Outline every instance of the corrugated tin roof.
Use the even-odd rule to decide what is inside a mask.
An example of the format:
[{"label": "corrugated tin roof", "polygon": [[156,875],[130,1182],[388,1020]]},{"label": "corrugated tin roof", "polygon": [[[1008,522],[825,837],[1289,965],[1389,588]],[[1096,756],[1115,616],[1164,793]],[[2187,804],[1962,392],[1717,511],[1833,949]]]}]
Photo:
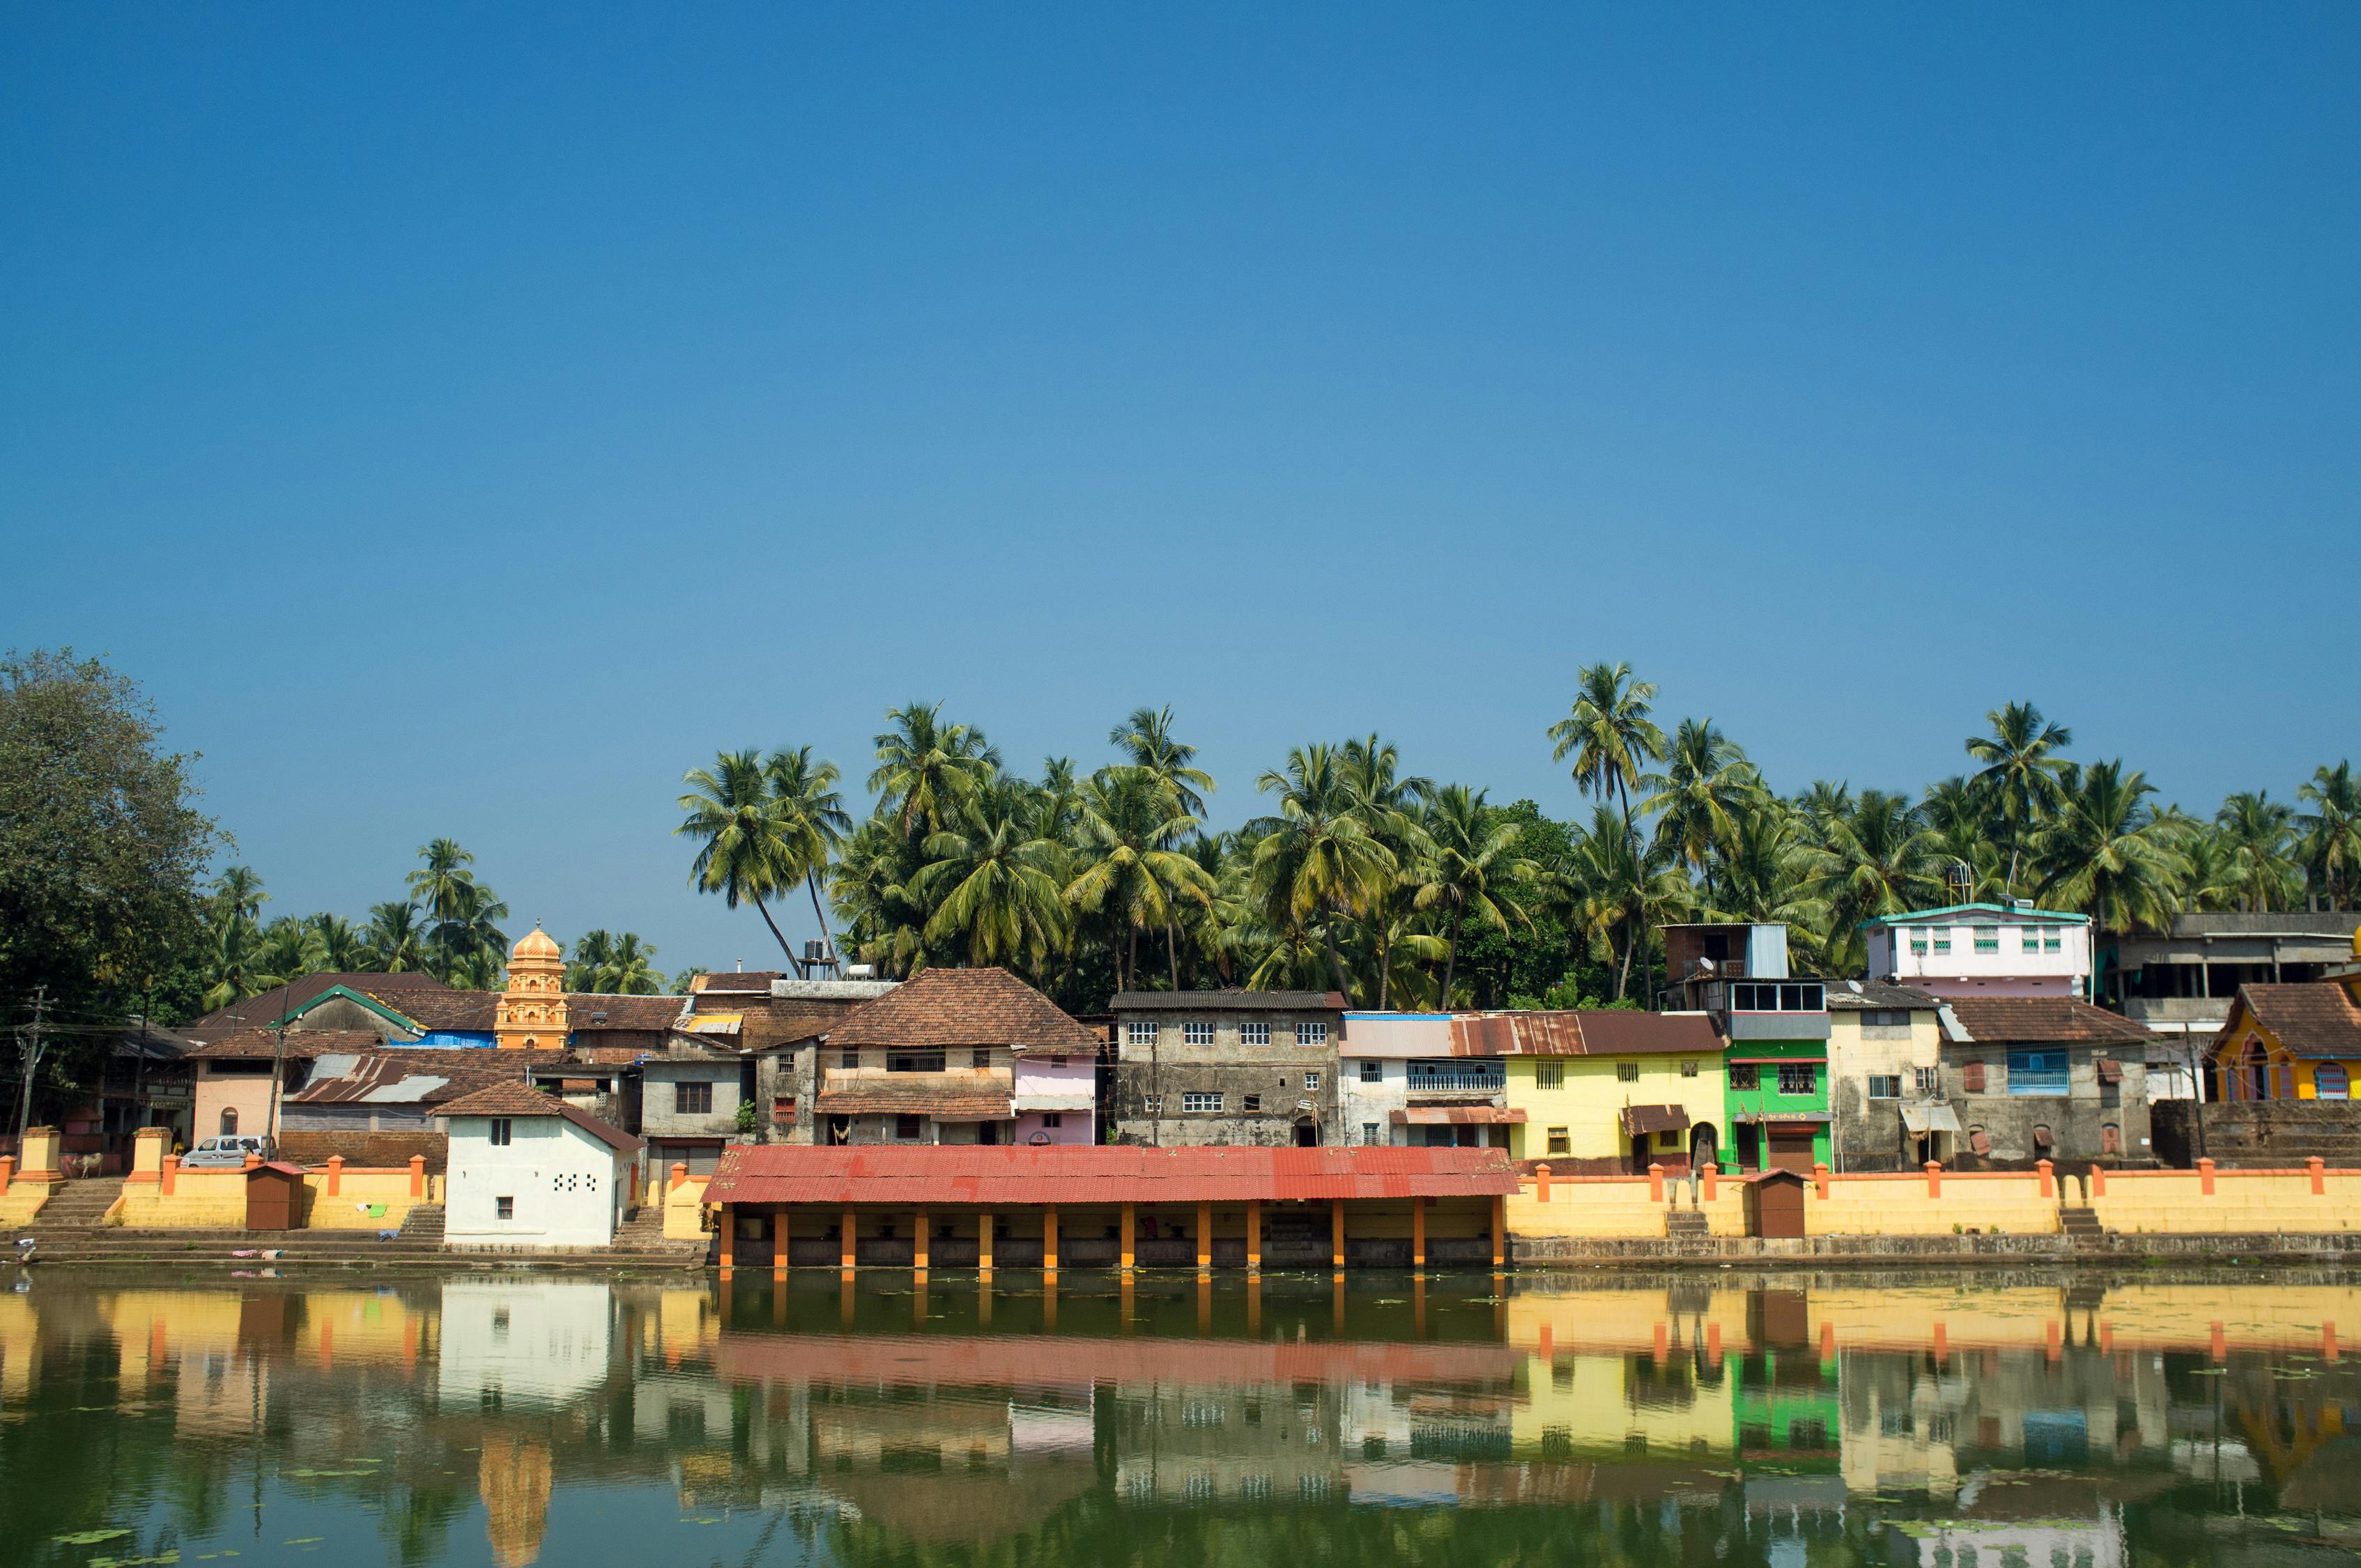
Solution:
[{"label": "corrugated tin roof", "polygon": [[1547,1056],[1707,1055],[1722,1050],[1724,1044],[1706,1014],[1694,1013],[1652,1013],[1628,1009],[1541,1011],[1456,1015],[1450,1022],[1450,1054],[1456,1057]]},{"label": "corrugated tin roof", "polygon": [[1148,1147],[1099,1146],[734,1146],[725,1150],[705,1197],[712,1202],[1027,1204],[1272,1201],[1508,1195],[1517,1191],[1517,1175],[1505,1151],[1437,1148]]},{"label": "corrugated tin roof", "polygon": [[1447,1124],[1523,1124],[1529,1120],[1525,1110],[1491,1106],[1415,1106],[1390,1112],[1389,1122],[1395,1125]]}]

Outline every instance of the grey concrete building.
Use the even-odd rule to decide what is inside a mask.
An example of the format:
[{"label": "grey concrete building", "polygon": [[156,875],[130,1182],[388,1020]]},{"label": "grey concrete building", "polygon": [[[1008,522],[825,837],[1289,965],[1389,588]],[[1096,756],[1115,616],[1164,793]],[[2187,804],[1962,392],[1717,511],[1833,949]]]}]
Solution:
[{"label": "grey concrete building", "polygon": [[1940,1072],[1944,1034],[1937,998],[1916,988],[1877,981],[1827,981],[1824,990],[1830,1031],[1828,1054],[1834,1168],[1850,1173],[1917,1169],[1929,1160],[1950,1165],[1961,1127],[1954,1108],[1941,1097]]},{"label": "grey concrete building", "polygon": [[2087,1003],[2064,998],[1958,997],[1944,1003],[1941,1090],[1961,1123],[1958,1164],[1965,1168],[2026,1168],[2042,1158],[2078,1171],[2093,1163],[2141,1165],[2154,1160],[2146,1062],[2153,1037],[2137,1025]]},{"label": "grey concrete building", "polygon": [[2159,1038],[2152,1096],[2184,1098],[2194,1092],[2185,1036],[2202,1040],[2218,1033],[2226,1022],[2233,1000],[2243,983],[2309,983],[2349,959],[2355,927],[2361,916],[2346,912],[2211,912],[2177,915],[2165,933],[2103,933],[2099,938],[2097,991],[2102,1001]]},{"label": "grey concrete building", "polygon": [[1218,991],[1118,993],[1112,1002],[1116,1060],[1106,1118],[1116,1142],[1162,1146],[1191,1145],[1340,1146],[1357,1141],[1339,1112],[1338,1048],[1345,1025],[1343,997],[1337,992]]},{"label": "grey concrete building", "polygon": [[704,1039],[726,1044],[752,1068],[747,1090],[756,1107],[753,1130],[745,1135],[750,1141],[810,1144],[819,1140],[820,1125],[813,1101],[818,1080],[820,1047],[831,1030],[863,1004],[891,993],[899,982],[881,980],[803,980],[773,973],[716,973],[701,977],[692,992],[692,1014],[686,1026]]}]

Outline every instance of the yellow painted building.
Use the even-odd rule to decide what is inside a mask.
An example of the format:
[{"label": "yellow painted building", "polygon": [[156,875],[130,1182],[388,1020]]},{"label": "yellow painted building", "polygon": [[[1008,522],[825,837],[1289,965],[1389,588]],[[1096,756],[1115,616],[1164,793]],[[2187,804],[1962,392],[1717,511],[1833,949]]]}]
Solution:
[{"label": "yellow painted building", "polygon": [[1479,1020],[1505,1064],[1507,1105],[1522,1119],[1510,1128],[1512,1157],[1550,1163],[1555,1175],[1644,1174],[1651,1163],[1682,1174],[1726,1145],[1724,1044],[1703,1014],[1655,1014],[1617,1010],[1499,1014]]},{"label": "yellow painted building", "polygon": [[2241,986],[2212,1049],[2216,1097],[2226,1100],[2349,1100],[2361,1072],[2361,928],[2354,937],[2355,965],[2344,974],[2308,983],[2252,983]]}]

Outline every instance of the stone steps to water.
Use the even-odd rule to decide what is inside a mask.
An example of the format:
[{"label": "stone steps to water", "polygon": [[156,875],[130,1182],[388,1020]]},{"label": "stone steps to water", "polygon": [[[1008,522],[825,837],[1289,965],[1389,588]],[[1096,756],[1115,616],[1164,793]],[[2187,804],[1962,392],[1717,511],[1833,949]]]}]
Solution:
[{"label": "stone steps to water", "polygon": [[2065,1205],[2060,1208],[2061,1234],[2074,1246],[2103,1246],[2107,1243],[2108,1234],[2092,1208],[2077,1205]]},{"label": "stone steps to water", "polygon": [[1666,1236],[1677,1239],[1710,1237],[1710,1225],[1707,1216],[1698,1210],[1670,1207],[1665,1212]]}]

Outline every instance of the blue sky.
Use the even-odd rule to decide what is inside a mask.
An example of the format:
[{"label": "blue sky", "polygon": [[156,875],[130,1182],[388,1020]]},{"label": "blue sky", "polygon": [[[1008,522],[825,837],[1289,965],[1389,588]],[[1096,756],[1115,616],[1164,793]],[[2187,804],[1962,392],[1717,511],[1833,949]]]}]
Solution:
[{"label": "blue sky", "polygon": [[377,8],[14,7],[0,21],[0,644],[102,651],[149,689],[280,912],[365,912],[433,835],[459,837],[524,925],[639,929],[670,966],[764,959],[760,924],[687,892],[672,804],[682,771],[724,747],[810,742],[859,781],[889,705],[940,698],[1027,767],[1049,751],[1098,761],[1108,726],[1138,702],[1169,703],[1221,781],[1217,822],[1253,812],[1253,777],[1300,740],[1380,730],[1418,771],[1576,807],[1543,739],[1585,662],[1623,658],[1662,686],[1661,718],[1711,714],[1787,789],[1822,776],[1909,789],[1957,770],[1986,709],[2025,696],[2075,728],[2078,755],[2125,755],[2193,809],[2245,786],[2288,795],[2315,764],[2356,751],[2352,654],[2361,448],[2361,13],[2349,6],[1860,8]]}]

